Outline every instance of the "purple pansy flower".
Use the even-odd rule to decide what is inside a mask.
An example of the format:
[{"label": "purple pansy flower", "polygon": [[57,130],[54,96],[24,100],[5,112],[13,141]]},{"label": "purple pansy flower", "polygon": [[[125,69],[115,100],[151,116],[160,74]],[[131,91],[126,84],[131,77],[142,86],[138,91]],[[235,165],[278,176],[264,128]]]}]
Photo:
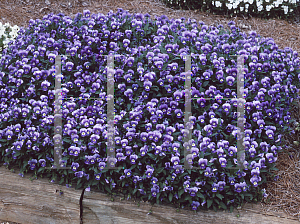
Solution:
[{"label": "purple pansy flower", "polygon": [[269,163],[273,163],[277,161],[277,157],[274,157],[273,153],[268,153],[267,152],[266,157]]},{"label": "purple pansy flower", "polygon": [[189,188],[189,192],[191,197],[192,197],[196,196],[196,192],[197,193],[199,188],[197,187],[192,187],[194,188]]},{"label": "purple pansy flower", "polygon": [[206,159],[200,158],[198,161],[198,163],[201,169],[205,169],[207,165],[208,160]]},{"label": "purple pansy flower", "polygon": [[192,205],[192,210],[197,210],[197,209],[200,205],[200,203],[196,201],[192,201],[191,207]]}]

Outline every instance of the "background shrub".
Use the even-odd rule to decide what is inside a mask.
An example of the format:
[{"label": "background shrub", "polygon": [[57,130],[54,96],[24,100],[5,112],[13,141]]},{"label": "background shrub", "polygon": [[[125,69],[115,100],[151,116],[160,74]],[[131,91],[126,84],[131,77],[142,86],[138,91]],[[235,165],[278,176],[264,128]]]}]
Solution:
[{"label": "background shrub", "polygon": [[300,5],[299,0],[249,0],[221,0],[217,1],[211,0],[160,0],[167,6],[176,9],[202,10],[200,11],[205,12],[215,13],[220,15],[235,16],[250,16],[262,18],[272,18],[289,19],[294,17],[299,14]]}]

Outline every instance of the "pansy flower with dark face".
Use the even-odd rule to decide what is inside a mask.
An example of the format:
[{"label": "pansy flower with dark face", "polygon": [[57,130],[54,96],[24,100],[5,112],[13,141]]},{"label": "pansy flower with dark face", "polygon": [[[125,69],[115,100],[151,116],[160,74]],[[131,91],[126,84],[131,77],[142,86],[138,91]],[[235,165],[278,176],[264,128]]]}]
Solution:
[{"label": "pansy flower with dark face", "polygon": [[240,183],[236,183],[234,184],[235,188],[235,191],[239,193],[242,192],[242,185]]},{"label": "pansy flower with dark face", "polygon": [[30,164],[30,169],[33,170],[37,167],[35,167],[37,163],[37,160],[36,159],[32,159],[28,161],[29,166]]},{"label": "pansy flower with dark face", "polygon": [[207,159],[200,158],[198,162],[199,165],[201,169],[205,169],[207,165],[207,161],[208,163]]}]

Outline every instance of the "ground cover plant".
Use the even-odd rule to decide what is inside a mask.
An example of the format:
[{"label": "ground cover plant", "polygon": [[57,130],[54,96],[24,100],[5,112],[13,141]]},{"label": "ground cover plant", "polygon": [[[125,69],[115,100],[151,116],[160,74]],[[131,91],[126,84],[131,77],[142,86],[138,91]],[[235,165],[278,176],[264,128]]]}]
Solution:
[{"label": "ground cover plant", "polygon": [[[33,172],[34,176],[47,176],[52,181],[85,188],[95,188],[110,193],[119,192],[153,202],[172,202],[193,208],[232,209],[245,201],[259,201],[264,195],[260,186],[265,183],[272,170],[276,169],[275,164],[280,146],[282,133],[289,131],[290,116],[288,110],[298,93],[300,72],[298,54],[289,48],[279,49],[271,38],[262,38],[253,31],[248,35],[241,32],[232,21],[228,24],[229,28],[208,26],[202,22],[183,18],[170,20],[164,15],[152,22],[147,15],[138,14],[132,15],[120,8],[117,13],[91,15],[88,10],[78,14],[74,20],[62,14],[45,16],[42,20],[30,20],[30,27],[18,31],[18,37],[4,49],[0,67],[1,87],[1,124],[0,128],[1,160],[7,166],[19,166],[21,176],[26,172]],[[63,159],[72,170],[51,170],[46,168],[53,164],[54,97],[55,55],[72,55],[62,59],[62,96],[73,96],[74,100],[63,100]],[[236,153],[237,99],[229,100],[216,99],[211,101],[200,99],[217,97],[236,98],[237,68],[236,60],[231,55],[246,55],[244,72],[246,101],[245,146],[246,153],[244,170],[226,169],[237,165]],[[125,167],[119,170],[102,169],[106,166],[107,116],[106,102],[107,82],[107,59],[103,56],[111,53],[121,55],[115,57],[115,117],[116,167]],[[184,170],[183,120],[184,110],[184,67],[187,54],[192,55],[192,96],[199,99],[192,101],[192,112],[191,121],[194,125],[193,138],[189,145],[192,156],[187,158],[192,165],[201,170]],[[101,100],[90,100],[86,98],[101,98]]]},{"label": "ground cover plant", "polygon": [[293,17],[299,13],[299,9],[300,5],[299,0],[236,0],[222,0],[218,1],[212,0],[202,0],[198,1],[192,0],[161,0],[167,6],[176,9],[180,8],[194,10],[209,11],[213,13],[224,15],[235,16],[253,16],[263,18],[278,18],[285,19]]}]

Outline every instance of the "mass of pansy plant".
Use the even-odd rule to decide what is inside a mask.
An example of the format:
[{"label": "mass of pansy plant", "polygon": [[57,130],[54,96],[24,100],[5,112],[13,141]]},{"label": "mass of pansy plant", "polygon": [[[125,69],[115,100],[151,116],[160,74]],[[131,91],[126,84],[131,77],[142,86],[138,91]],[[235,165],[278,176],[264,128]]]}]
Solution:
[{"label": "mass of pansy plant", "polygon": [[299,0],[160,0],[167,5],[165,6],[171,7],[175,9],[180,9],[180,8],[192,10],[196,10],[198,9],[204,12],[209,10],[212,12],[223,15],[238,16],[251,16],[263,18],[278,18],[285,19],[293,17],[297,13],[297,9],[300,5]]},{"label": "mass of pansy plant", "polygon": [[[261,38],[254,30],[247,34],[240,32],[233,21],[228,22],[229,28],[207,26],[201,21],[183,18],[170,20],[164,15],[151,20],[149,14],[132,14],[119,8],[117,13],[109,12],[107,16],[100,14],[92,14],[87,9],[73,19],[63,14],[44,16],[42,20],[29,20],[29,28],[21,28],[15,41],[9,43],[0,62],[1,89],[0,140],[1,144],[0,159],[8,167],[19,166],[21,177],[27,172],[33,172],[34,177],[45,176],[54,181],[78,188],[95,188],[112,194],[118,192],[154,203],[175,203],[181,206],[190,206],[194,211],[198,208],[232,209],[246,201],[259,201],[263,196],[262,185],[274,170],[282,134],[289,130],[290,121],[289,106],[297,96],[300,74],[298,53],[289,48],[279,49],[272,38]],[[54,133],[55,67],[55,55],[71,55],[62,57],[62,94],[65,98],[62,103],[63,141],[63,161],[70,170],[48,169],[53,165],[54,151],[53,137]],[[245,156],[244,169],[229,169],[237,166],[237,106],[237,79],[242,79],[237,70],[237,55],[244,55],[245,97]],[[106,169],[107,117],[107,76],[110,72],[115,78],[115,167],[122,167],[116,170]],[[190,120],[193,125],[192,140],[185,145],[184,139],[185,63],[187,55],[191,55],[191,94],[193,98],[191,102],[192,114]],[[114,54],[114,70],[107,67],[107,54]],[[184,169],[184,158],[197,169]],[[189,150],[189,156],[184,157],[185,148]]]},{"label": "mass of pansy plant", "polygon": [[14,37],[15,39],[19,30],[19,27],[16,25],[12,26],[8,23],[2,24],[0,21],[0,60],[2,56],[2,53],[3,49],[7,47],[8,43],[14,39]]}]

